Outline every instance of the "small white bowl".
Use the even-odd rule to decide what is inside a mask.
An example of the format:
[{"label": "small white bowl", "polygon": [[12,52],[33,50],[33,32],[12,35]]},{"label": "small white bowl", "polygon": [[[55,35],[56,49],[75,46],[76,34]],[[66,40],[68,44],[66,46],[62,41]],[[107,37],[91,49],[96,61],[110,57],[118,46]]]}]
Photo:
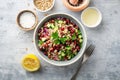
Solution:
[{"label": "small white bowl", "polygon": [[[22,10],[22,11],[18,13],[16,20],[17,23],[19,28],[22,30],[27,31],[33,30],[37,25],[38,23],[38,17],[35,12],[34,12],[30,10]],[[29,28],[27,28],[23,27],[20,23],[20,18],[23,13],[26,13],[24,12],[28,12],[33,14],[35,18],[35,22],[34,25]]]},{"label": "small white bowl", "polygon": [[[102,15],[100,11],[100,10],[95,7],[90,7],[86,8],[82,13],[81,16],[81,20],[82,22],[86,27],[93,28],[97,27],[101,22],[102,20]],[[89,9],[93,9],[97,11],[99,15],[99,17],[96,24],[95,24],[91,26],[85,23],[83,19],[83,17],[84,13]]]},{"label": "small white bowl", "polygon": [[36,1],[34,0],[33,1],[34,6],[38,11],[43,12],[45,12],[50,11],[53,7],[55,3],[55,0],[53,0],[52,6],[46,10],[44,10],[44,11],[37,8],[34,2]]}]

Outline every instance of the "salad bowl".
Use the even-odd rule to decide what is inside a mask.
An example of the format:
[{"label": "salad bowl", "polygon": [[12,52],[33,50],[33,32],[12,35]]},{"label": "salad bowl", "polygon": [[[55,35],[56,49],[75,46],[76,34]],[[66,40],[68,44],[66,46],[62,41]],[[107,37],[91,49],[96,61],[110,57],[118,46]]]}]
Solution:
[{"label": "salad bowl", "polygon": [[[87,40],[86,32],[82,24],[81,23],[81,22],[71,15],[64,13],[53,13],[55,14],[51,14],[45,17],[40,21],[35,29],[34,34],[34,38],[33,36],[35,48],[38,52],[38,54],[42,59],[51,64],[57,66],[67,66],[72,64],[79,60],[82,60],[82,55],[83,55],[86,48]],[[61,17],[66,18],[70,20],[76,24],[80,30],[82,34],[83,40],[83,42],[80,50],[77,54],[76,56],[69,60],[61,61],[57,61],[49,59],[44,53],[43,55],[43,53],[40,49],[38,45],[38,39],[39,41],[38,36],[38,32],[39,30],[44,24],[45,23],[51,19],[53,19],[57,17]]]}]

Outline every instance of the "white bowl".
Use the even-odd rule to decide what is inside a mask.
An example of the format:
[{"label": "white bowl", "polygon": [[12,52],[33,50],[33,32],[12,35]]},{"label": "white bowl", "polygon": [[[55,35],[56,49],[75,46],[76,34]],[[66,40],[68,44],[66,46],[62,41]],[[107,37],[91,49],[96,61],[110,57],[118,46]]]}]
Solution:
[{"label": "white bowl", "polygon": [[33,0],[34,7],[39,11],[41,12],[45,12],[50,11],[53,7],[55,3],[55,0],[53,0],[52,6],[46,10],[43,11],[43,10],[38,9],[34,3],[35,0]]},{"label": "white bowl", "polygon": [[[64,13],[54,13],[56,14],[52,14],[45,17],[41,20],[35,29],[34,34],[34,43],[35,47],[38,52],[38,55],[44,60],[49,63],[53,65],[60,66],[65,66],[75,63],[77,60],[82,59],[82,56],[86,48],[87,40],[86,32],[83,26],[80,22],[81,21],[79,21],[74,17],[71,15]],[[75,57],[70,60],[66,61],[57,61],[51,60],[39,50],[38,43],[38,31],[41,26],[43,26],[44,23],[52,18],[56,18],[57,17],[64,17],[69,19],[78,25],[82,33],[83,37],[83,41],[82,48],[81,49]]]},{"label": "white bowl", "polygon": [[[90,7],[86,8],[82,13],[81,16],[81,20],[83,24],[87,27],[92,28],[96,27],[101,23],[102,19],[102,15],[100,11],[100,10],[95,7]],[[97,11],[99,15],[99,19],[98,19],[97,23],[91,26],[85,23],[83,19],[83,14],[89,9],[93,9]]]}]

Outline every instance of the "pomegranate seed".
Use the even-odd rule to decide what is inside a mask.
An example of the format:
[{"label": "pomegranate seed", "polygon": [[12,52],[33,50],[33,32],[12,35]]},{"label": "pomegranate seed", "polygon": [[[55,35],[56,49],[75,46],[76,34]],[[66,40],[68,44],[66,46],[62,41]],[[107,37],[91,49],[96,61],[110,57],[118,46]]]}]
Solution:
[{"label": "pomegranate seed", "polygon": [[44,52],[45,55],[47,55],[47,52]]},{"label": "pomegranate seed", "polygon": [[74,41],[75,46],[77,43],[77,41]]},{"label": "pomegranate seed", "polygon": [[78,46],[76,46],[77,51],[81,50],[80,49],[80,47]]},{"label": "pomegranate seed", "polygon": [[55,50],[52,48],[49,49],[51,53],[52,52]]},{"label": "pomegranate seed", "polygon": [[66,19],[66,24],[69,24],[70,22],[70,20],[68,19]]},{"label": "pomegranate seed", "polygon": [[76,31],[73,29],[71,29],[70,32],[73,33]]},{"label": "pomegranate seed", "polygon": [[78,26],[75,26],[76,29],[78,29]]},{"label": "pomegranate seed", "polygon": [[63,27],[61,29],[63,32],[65,28]]}]

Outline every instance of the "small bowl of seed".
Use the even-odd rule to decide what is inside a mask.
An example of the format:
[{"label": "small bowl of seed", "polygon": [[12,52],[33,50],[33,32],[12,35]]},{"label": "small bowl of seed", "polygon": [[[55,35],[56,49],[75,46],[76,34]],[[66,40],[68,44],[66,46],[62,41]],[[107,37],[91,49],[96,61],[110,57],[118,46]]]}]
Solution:
[{"label": "small bowl of seed", "polygon": [[55,1],[56,0],[33,0],[33,1],[35,8],[41,12],[46,12],[52,9],[54,5]]}]

